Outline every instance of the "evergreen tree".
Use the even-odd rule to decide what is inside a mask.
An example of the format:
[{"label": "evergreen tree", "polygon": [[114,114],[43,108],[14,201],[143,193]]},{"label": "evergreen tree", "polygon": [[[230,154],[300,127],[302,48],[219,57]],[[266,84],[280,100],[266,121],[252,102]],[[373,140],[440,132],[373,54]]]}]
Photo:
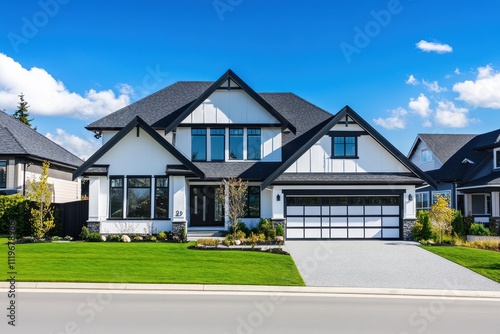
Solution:
[{"label": "evergreen tree", "polygon": [[[31,122],[34,120],[29,118],[29,113],[28,109],[29,107],[28,103],[24,99],[24,94],[22,93],[19,95],[20,101],[18,105],[18,108],[14,114],[13,113],[13,117],[17,119],[21,122],[31,127]],[[34,129],[36,130],[36,126]]]}]

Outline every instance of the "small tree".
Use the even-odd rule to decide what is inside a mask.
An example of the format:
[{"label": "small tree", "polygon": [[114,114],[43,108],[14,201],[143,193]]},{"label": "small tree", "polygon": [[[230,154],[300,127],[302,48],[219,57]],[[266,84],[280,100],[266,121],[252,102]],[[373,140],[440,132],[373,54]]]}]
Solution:
[{"label": "small tree", "polygon": [[442,234],[443,232],[447,234],[451,233],[451,223],[454,218],[454,210],[449,207],[449,197],[439,196],[437,200],[429,210],[429,216],[433,225],[438,229],[439,243],[443,242],[442,241]]},{"label": "small tree", "polygon": [[[34,119],[29,119],[29,113],[28,109],[29,107],[28,103],[24,99],[24,94],[22,93],[19,95],[20,101],[18,105],[18,108],[13,115],[13,117],[17,119],[21,122],[29,126],[30,127],[32,126],[31,123]],[[36,126],[34,129],[36,130]]]},{"label": "small tree", "polygon": [[454,214],[454,218],[452,222],[452,230],[454,234],[455,232],[458,236],[462,237],[465,235],[464,218],[460,210],[455,210]]},{"label": "small tree", "polygon": [[54,209],[51,207],[53,190],[48,182],[48,176],[50,165],[49,161],[44,161],[42,165],[42,173],[38,181],[35,179],[29,180],[27,183],[28,189],[27,196],[30,201],[32,201],[31,213],[32,225],[32,232],[35,237],[41,238],[51,229],[55,226],[54,219]]},{"label": "small tree", "polygon": [[236,235],[238,228],[238,221],[245,215],[246,209],[246,199],[248,187],[248,181],[244,181],[240,178],[230,177],[227,181],[225,178],[216,193],[216,196],[219,202],[226,203],[226,214],[229,218],[230,222],[230,226],[233,233],[234,240],[236,240]]}]

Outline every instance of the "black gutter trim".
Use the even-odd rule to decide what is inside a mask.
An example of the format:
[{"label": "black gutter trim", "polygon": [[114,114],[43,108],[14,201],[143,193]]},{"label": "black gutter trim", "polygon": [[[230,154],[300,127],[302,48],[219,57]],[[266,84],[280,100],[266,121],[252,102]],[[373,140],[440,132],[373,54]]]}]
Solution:
[{"label": "black gutter trim", "polygon": [[138,116],[137,116],[115,135],[85,162],[77,169],[73,173],[73,180],[80,176],[124,137],[137,126],[141,128],[183,164],[196,174],[196,175],[202,179],[205,177],[204,173],[189,160],[173,146],[161,136],[157,132]]},{"label": "black gutter trim", "polygon": [[[281,114],[275,109],[248,85],[230,69],[225,73],[215,82],[200,96],[193,102],[176,118],[167,126],[165,130],[167,133],[171,131],[181,123],[181,122],[213,93],[229,79],[233,80],[237,84],[251,97],[272,115],[280,121],[282,126],[289,129],[295,134],[296,130],[295,126],[291,123]],[[158,124],[161,120],[157,122]]]}]

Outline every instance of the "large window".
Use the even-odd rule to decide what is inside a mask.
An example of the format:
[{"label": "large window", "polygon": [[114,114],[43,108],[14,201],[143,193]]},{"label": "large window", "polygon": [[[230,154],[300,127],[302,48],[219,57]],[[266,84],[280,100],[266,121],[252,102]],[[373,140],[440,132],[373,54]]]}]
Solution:
[{"label": "large window", "polygon": [[245,217],[248,218],[259,218],[260,216],[260,187],[258,186],[249,186],[247,190],[246,203],[246,213]]},{"label": "large window", "polygon": [[110,182],[110,215],[109,213],[110,218],[123,218],[123,212],[124,190],[124,183],[123,177],[111,177]]},{"label": "large window", "polygon": [[500,149],[498,149],[494,151],[494,167],[495,169],[500,168]]},{"label": "large window", "polygon": [[168,181],[168,177],[157,177],[155,180],[156,185],[155,190],[155,213],[154,217],[157,219],[168,219],[169,194]]},{"label": "large window", "polygon": [[432,161],[432,154],[430,150],[428,149],[423,149],[421,152],[421,162],[423,163]]},{"label": "large window", "polygon": [[0,161],[0,188],[6,188],[6,183],[7,165],[7,161]]},{"label": "large window", "polygon": [[261,158],[261,130],[259,129],[247,129],[247,159],[250,160],[260,160]]},{"label": "large window", "polygon": [[333,143],[332,148],[333,146],[332,158],[357,158],[357,137],[353,136],[334,136],[332,140]]},{"label": "large window", "polygon": [[211,154],[211,161],[224,161],[225,159],[225,129],[224,129],[215,128],[210,130]]},{"label": "large window", "polygon": [[243,160],[243,129],[239,128],[234,128],[236,129],[230,129],[229,132],[230,132],[229,139],[229,159],[234,160]]},{"label": "large window", "polygon": [[206,150],[207,152],[207,146],[206,129],[198,129],[194,128],[193,130],[192,128],[192,161],[206,161],[207,157]]},{"label": "large window", "polygon": [[491,211],[491,199],[489,194],[473,194],[472,196],[471,194],[472,204],[472,214],[475,215],[489,215]]},{"label": "large window", "polygon": [[148,177],[129,177],[127,185],[127,218],[151,218],[151,179]]},{"label": "large window", "polygon": [[416,209],[419,210],[425,210],[429,209],[429,193],[427,192],[419,192],[421,193],[416,193]]}]

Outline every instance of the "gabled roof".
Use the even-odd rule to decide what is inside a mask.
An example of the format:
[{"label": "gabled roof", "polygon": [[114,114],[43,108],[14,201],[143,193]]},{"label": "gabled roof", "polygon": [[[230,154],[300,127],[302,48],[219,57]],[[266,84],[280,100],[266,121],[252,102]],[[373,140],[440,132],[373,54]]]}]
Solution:
[{"label": "gabled roof", "polygon": [[416,139],[408,155],[410,159],[415,152],[420,142],[424,142],[428,148],[432,151],[441,164],[443,164],[469,141],[477,135],[473,134],[418,134]]},{"label": "gabled roof", "polygon": [[28,126],[2,111],[0,111],[0,155],[20,156],[24,156],[36,159],[47,160],[52,163],[75,168],[81,165],[83,161],[57,144]]},{"label": "gabled roof", "polygon": [[102,130],[119,130],[131,121],[135,116],[139,116],[148,124],[154,128],[162,128],[169,132],[175,128],[181,122],[214,92],[229,80],[231,80],[235,83],[268,112],[279,121],[284,128],[288,128],[292,133],[296,133],[298,124],[294,124],[281,112],[276,109],[263,95],[257,93],[232,71],[228,70],[217,81],[213,82],[193,81],[195,82],[178,82],[127,106],[88,125],[86,128],[91,131]]},{"label": "gabled roof", "polygon": [[[477,135],[469,141],[451,157],[446,162],[440,169],[433,171],[429,174],[437,181],[448,182],[466,182],[472,179],[477,172],[489,162],[492,158],[491,150],[484,149],[484,147],[495,144],[497,139],[500,134],[500,129],[483,134]],[[475,164],[461,163],[466,159],[474,162]]]},{"label": "gabled roof", "polygon": [[236,84],[269,113],[280,121],[283,127],[288,129],[294,133],[296,132],[295,126],[274,108],[264,99],[258,94],[230,69],[225,73],[216,81],[202,94],[192,103],[187,107],[183,109],[181,113],[178,114],[176,118],[170,122],[164,131],[169,132],[172,130],[207,99],[211,95],[225,83],[230,84],[230,80],[234,81]]},{"label": "gabled roof", "polygon": [[114,146],[131,131],[136,127],[140,127],[156,141],[196,175],[202,179],[205,177],[204,173],[160,135],[144,121],[138,116],[137,116],[123,128],[107,142],[73,173],[73,178],[76,178],[80,176],[93,166],[98,160]]},{"label": "gabled roof", "polygon": [[262,185],[262,189],[273,183],[276,179],[313,145],[323,136],[336,124],[348,115],[352,119],[371,136],[376,141],[383,147],[409,170],[421,179],[425,181],[430,185],[435,188],[437,185],[432,178],[431,178],[417,167],[378,132],[353,110],[348,106],[346,106],[334,116],[320,124],[312,130],[314,134],[297,150],[293,154],[289,156],[287,160],[266,179]]}]

